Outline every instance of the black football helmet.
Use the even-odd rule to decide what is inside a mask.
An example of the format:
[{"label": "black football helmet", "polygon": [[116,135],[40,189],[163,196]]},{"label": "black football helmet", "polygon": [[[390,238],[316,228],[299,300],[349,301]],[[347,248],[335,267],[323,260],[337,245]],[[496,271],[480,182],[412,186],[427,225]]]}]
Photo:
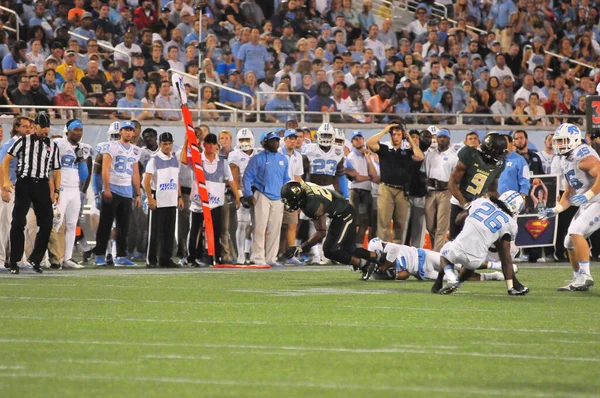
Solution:
[{"label": "black football helmet", "polygon": [[489,133],[485,136],[483,141],[480,146],[480,147],[484,161],[489,164],[496,164],[504,159],[508,153],[507,145],[507,141],[505,137],[498,133],[492,132],[494,133]]},{"label": "black football helmet", "polygon": [[301,183],[297,181],[288,181],[281,189],[281,199],[287,211],[295,211],[302,207],[306,200],[306,194],[302,187]]}]

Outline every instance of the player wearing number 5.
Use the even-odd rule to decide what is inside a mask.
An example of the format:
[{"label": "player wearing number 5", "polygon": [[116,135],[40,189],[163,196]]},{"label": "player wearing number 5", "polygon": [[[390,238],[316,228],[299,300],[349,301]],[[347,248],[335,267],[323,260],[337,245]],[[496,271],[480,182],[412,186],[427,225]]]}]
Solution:
[{"label": "player wearing number 5", "polygon": [[488,133],[485,137],[479,148],[468,146],[463,147],[458,154],[458,162],[452,173],[448,184],[448,188],[452,195],[451,201],[450,232],[450,239],[455,239],[463,228],[457,221],[458,214],[470,206],[470,202],[486,194],[490,197],[495,198],[499,196],[497,190],[499,177],[504,169],[504,164],[507,153],[507,141],[504,136],[497,133]]},{"label": "player wearing number 5", "polygon": [[129,223],[133,200],[136,208],[141,205],[140,190],[140,177],[138,163],[140,156],[140,148],[130,143],[136,126],[130,121],[124,121],[119,125],[120,140],[106,143],[102,149],[102,176],[103,188],[99,224],[96,237],[96,265],[106,265],[105,254],[113,222],[116,218],[117,246],[117,257],[114,264],[122,266],[130,266],[135,265],[127,257],[127,238]]},{"label": "player wearing number 5", "polygon": [[558,127],[552,140],[553,147],[556,154],[560,156],[560,162],[562,173],[568,185],[559,202],[554,208],[541,210],[537,217],[544,219],[553,217],[567,208],[571,205],[580,207],[570,224],[564,245],[568,252],[570,262],[572,266],[574,279],[565,286],[559,288],[558,291],[586,291],[593,286],[594,282],[590,274],[590,249],[587,238],[600,228],[600,159],[597,153],[588,145],[582,142],[582,134],[579,128],[572,124],[565,123]]}]

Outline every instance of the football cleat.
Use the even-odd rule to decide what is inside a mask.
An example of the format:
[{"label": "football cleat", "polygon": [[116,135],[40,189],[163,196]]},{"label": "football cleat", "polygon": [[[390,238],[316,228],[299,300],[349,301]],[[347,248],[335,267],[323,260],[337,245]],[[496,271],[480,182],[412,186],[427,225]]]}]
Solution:
[{"label": "football cleat", "polygon": [[450,294],[457,290],[460,286],[459,282],[449,282],[443,287],[439,290],[438,294],[445,295]]},{"label": "football cleat", "polygon": [[85,266],[81,265],[74,260],[72,259],[70,259],[63,262],[63,268],[80,269],[85,268],[83,267]]},{"label": "football cleat", "polygon": [[122,266],[135,266],[136,264],[128,259],[127,257],[116,257],[114,261],[115,265]]},{"label": "football cleat", "polygon": [[594,286],[594,281],[590,274],[580,273],[574,280],[570,285],[571,290],[574,291],[588,291],[589,289],[590,288]]},{"label": "football cleat", "polygon": [[519,284],[508,290],[508,294],[512,296],[522,296],[528,294],[530,290],[529,289],[528,287],[524,286],[519,283]]}]

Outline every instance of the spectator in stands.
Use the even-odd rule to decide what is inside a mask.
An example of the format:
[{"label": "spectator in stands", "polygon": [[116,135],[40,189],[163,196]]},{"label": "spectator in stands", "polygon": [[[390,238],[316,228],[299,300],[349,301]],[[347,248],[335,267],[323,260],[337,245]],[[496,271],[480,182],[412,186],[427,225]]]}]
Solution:
[{"label": "spectator in stands", "polygon": [[42,87],[49,99],[52,101],[55,96],[61,93],[59,85],[56,80],[56,72],[52,69],[46,69],[44,72]]},{"label": "spectator in stands", "polygon": [[[308,110],[310,112],[317,112],[324,113],[335,112],[337,109],[335,103],[331,98],[332,89],[330,85],[325,81],[324,81],[317,84],[317,95],[309,101]],[[309,120],[313,122],[319,122],[323,119],[320,115],[316,114],[310,114],[312,115],[307,115]]]},{"label": "spectator in stands", "polygon": [[[547,115],[553,115],[558,114],[559,106],[560,106],[559,91],[555,88],[551,88],[549,91],[548,99],[542,103],[542,107],[543,107]],[[559,123],[558,119],[552,118],[548,118],[548,125],[558,125]]]},{"label": "spectator in stands", "polygon": [[453,109],[457,112],[463,111],[467,104],[467,95],[462,87],[455,86],[455,78],[453,74],[448,74],[444,76],[444,87],[440,88],[441,93],[447,92],[451,92],[454,103],[453,101]]},{"label": "spectator in stands", "polygon": [[[561,115],[576,115],[576,106],[573,105],[574,99],[573,93],[569,90],[565,90],[563,94],[563,99],[559,106],[557,113]],[[566,118],[562,118],[564,119],[559,119],[560,123],[573,123],[574,119]],[[584,98],[586,97],[581,96]]]},{"label": "spectator in stands", "polygon": [[[239,109],[244,109],[250,106],[250,100],[245,96],[236,92],[229,90],[222,89],[224,90],[220,90],[220,102],[225,104],[231,106],[235,107]],[[241,85],[241,73],[237,70],[230,74],[228,86],[233,89],[244,92],[248,91],[246,87]]]},{"label": "spectator in stands", "polygon": [[168,80],[160,82],[160,87],[159,94],[156,98],[155,102],[157,108],[161,109],[172,109],[170,110],[165,110],[157,111],[157,116],[159,116],[164,120],[170,120],[174,121],[181,120],[181,113],[173,109],[180,109],[179,104],[171,93],[171,85]]},{"label": "spectator in stands", "polygon": [[420,4],[415,11],[415,20],[409,23],[405,31],[406,36],[410,39],[412,39],[418,36],[423,33],[426,33],[428,29],[427,20],[428,19],[426,7]]},{"label": "spectator in stands", "polygon": [[377,95],[370,98],[367,102],[367,107],[369,112],[377,114],[373,117],[380,122],[386,120],[387,114],[393,112],[394,108],[390,101],[391,96],[393,91],[388,85],[384,84],[380,84],[377,89]]},{"label": "spectator in stands", "polygon": [[[497,90],[495,96],[496,101],[492,105],[490,108],[492,114],[506,116],[511,116],[513,112],[512,106],[505,101],[506,97],[506,94],[504,90]],[[509,121],[505,118],[499,117],[494,117],[495,122],[500,124],[503,118],[506,124]]]},{"label": "spectator in stands", "polygon": [[141,101],[144,111],[140,114],[139,119],[144,120],[154,119],[156,115],[156,106],[155,101],[158,94],[158,88],[156,82],[148,82],[145,93]]},{"label": "spectator in stands", "polygon": [[261,27],[265,22],[266,20],[261,6],[258,5],[255,0],[244,0],[240,6],[243,14],[249,26],[257,28]]},{"label": "spectator in stands", "polygon": [[48,106],[52,104],[50,100],[42,89],[40,79],[38,75],[34,75],[30,77],[30,90],[33,100],[36,105],[43,106]]},{"label": "spectator in stands", "polygon": [[170,66],[168,62],[164,59],[162,55],[163,51],[163,46],[158,43],[153,43],[152,48],[151,57],[145,61],[144,67],[144,71],[148,74],[161,70],[167,71]]},{"label": "spectator in stands", "polygon": [[153,9],[153,4],[152,0],[142,0],[141,6],[136,9],[133,14],[133,21],[137,27],[140,31],[146,28],[153,28],[158,19],[157,11]]},{"label": "spectator in stands", "polygon": [[82,85],[84,86],[88,95],[95,94],[102,94],[102,90],[104,82],[104,80],[99,73],[99,66],[97,62],[91,60],[87,67],[87,71],[85,75],[81,80]]},{"label": "spectator in stands", "polygon": [[26,53],[27,55],[27,44],[21,40],[15,43],[11,51],[11,54],[7,55],[2,61],[2,71],[9,79],[9,86],[16,87],[21,73],[25,72],[27,63]]},{"label": "spectator in stands", "polygon": [[[292,113],[295,109],[293,104],[290,100],[288,94],[276,94],[275,97],[266,103],[265,110],[270,112],[265,115],[268,121],[280,124],[292,120],[296,120],[296,115]],[[283,83],[280,83],[277,88],[276,92],[286,92],[290,89]]]},{"label": "spectator in stands", "polygon": [[[490,71],[490,76],[498,78],[499,80],[503,78],[503,76],[508,75],[514,80],[514,77],[511,70],[506,65],[504,55],[505,54],[499,53],[495,57],[496,64]],[[502,0],[510,2],[512,0]]]},{"label": "spectator in stands", "polygon": [[145,73],[143,67],[137,66],[133,68],[133,78],[127,81],[134,83],[136,88],[134,97],[139,100],[142,100],[146,94],[148,83],[145,79]]},{"label": "spectator in stands", "polygon": [[76,59],[77,53],[73,50],[69,49],[65,51],[64,63],[57,65],[56,72],[62,75],[66,79],[66,70],[69,68],[73,68],[75,76],[74,77],[78,83],[84,76],[84,72],[76,66]]},{"label": "spectator in stands", "polygon": [[[158,20],[155,26],[155,30],[160,32],[164,32],[165,36],[162,38],[167,41],[171,40],[171,35],[172,31],[175,27],[175,24],[169,20],[170,15],[171,11],[169,7],[161,7],[160,11],[158,15]],[[162,33],[161,36],[162,37]]]},{"label": "spectator in stands", "polygon": [[442,93],[439,89],[440,85],[440,79],[435,77],[430,80],[429,88],[424,91],[422,100],[424,104],[427,103],[429,108],[433,110],[441,100]]},{"label": "spectator in stands", "polygon": [[132,31],[126,31],[123,36],[123,42],[115,46],[115,50],[119,50],[114,52],[114,60],[116,64],[120,67],[124,67],[128,66],[129,58],[125,55],[120,52],[124,52],[131,57],[135,53],[142,53],[142,49],[138,45],[134,43],[134,36]]},{"label": "spectator in stands", "polygon": [[125,87],[124,83],[122,79],[122,74],[121,69],[113,65],[108,68],[111,76],[111,80],[105,83],[103,88],[105,90],[109,88],[113,90],[115,94],[116,101],[122,98],[125,94]]},{"label": "spectator in stands", "polygon": [[26,57],[29,63],[35,65],[38,73],[42,73],[44,68],[44,64],[45,56],[41,52],[42,47],[41,44],[41,40],[37,39],[31,40],[31,51],[26,54]]},{"label": "spectator in stands", "polygon": [[214,94],[213,88],[209,86],[202,86],[202,92],[201,101],[198,108],[202,110],[201,115],[202,120],[207,121],[211,121],[218,120],[220,116],[216,109]]},{"label": "spectator in stands", "polygon": [[30,77],[26,75],[20,75],[18,82],[18,86],[10,94],[13,103],[18,106],[35,105],[32,93],[30,87]]},{"label": "spectator in stands", "polygon": [[[72,31],[88,39],[96,39],[96,35],[93,29],[93,18],[91,12],[84,12],[81,17],[82,22],[80,26]],[[77,38],[79,44],[82,49],[87,50],[87,40],[81,38]]]},{"label": "spectator in stands", "polygon": [[[75,108],[79,108],[80,104],[75,94],[75,82],[71,81],[66,81],[63,85],[62,93],[54,97],[53,101],[53,105],[62,107]],[[78,117],[79,112],[77,112],[72,109],[56,109],[56,114],[60,115],[60,118],[66,120]]]},{"label": "spectator in stands", "polygon": [[236,59],[237,65],[237,69],[245,73],[250,70],[254,70],[257,75],[259,82],[265,78],[265,65],[270,59],[265,46],[259,43],[260,31],[256,28],[251,30],[250,35],[250,42],[245,44],[240,47]]},{"label": "spectator in stands", "polygon": [[527,115],[528,115],[532,125],[537,125],[548,126],[548,119],[545,117],[546,113],[543,107],[539,105],[539,98],[538,93],[532,92],[529,97],[529,104],[524,110]]},{"label": "spectator in stands", "polygon": [[143,108],[141,101],[135,98],[135,83],[131,82],[125,82],[125,97],[118,100],[117,104],[117,108],[118,116],[123,119],[131,119],[138,118],[141,112],[124,108]]}]

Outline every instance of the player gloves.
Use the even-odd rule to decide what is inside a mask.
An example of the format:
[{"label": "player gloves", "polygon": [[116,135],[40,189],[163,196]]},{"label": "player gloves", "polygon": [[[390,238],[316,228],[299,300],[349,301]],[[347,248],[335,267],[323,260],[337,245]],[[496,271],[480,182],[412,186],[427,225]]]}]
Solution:
[{"label": "player gloves", "polygon": [[587,203],[592,199],[594,195],[593,191],[589,190],[586,193],[573,196],[570,200],[571,204],[575,206],[581,206]]},{"label": "player gloves", "polygon": [[559,204],[553,208],[547,208],[543,209],[538,212],[538,219],[545,220],[554,217],[565,209]]},{"label": "player gloves", "polygon": [[99,194],[97,194],[94,196],[95,200],[95,207],[99,210],[101,209],[102,201],[101,195]]},{"label": "player gloves", "polygon": [[297,246],[292,246],[288,248],[284,254],[284,257],[288,259],[292,259],[290,258],[296,257],[301,254],[302,250],[301,247]]}]

